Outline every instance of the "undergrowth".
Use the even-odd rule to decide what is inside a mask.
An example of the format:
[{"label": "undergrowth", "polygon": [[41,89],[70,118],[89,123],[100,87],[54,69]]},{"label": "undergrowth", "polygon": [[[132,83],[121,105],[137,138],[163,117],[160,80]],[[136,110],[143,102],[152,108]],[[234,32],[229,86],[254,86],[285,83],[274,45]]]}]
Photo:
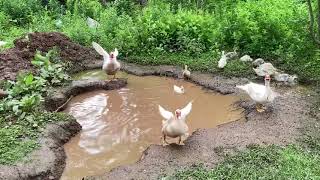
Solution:
[{"label": "undergrowth", "polygon": [[54,59],[52,55],[54,51],[50,51],[43,57],[39,51],[35,56],[35,59],[31,62],[35,65],[39,66],[39,76],[28,73],[18,75],[17,80],[4,82],[3,88],[8,92],[8,96],[0,102],[0,164],[12,164],[24,157],[35,148],[38,147],[37,139],[45,127],[46,123],[69,120],[71,117],[61,113],[51,113],[43,111],[42,103],[48,89],[53,86],[61,85],[68,81],[68,77],[65,73],[62,65],[50,62],[50,59]]},{"label": "undergrowth", "polygon": [[227,157],[225,161],[218,165],[213,169],[209,170],[200,165],[184,171],[180,171],[173,176],[161,178],[162,179],[177,179],[181,180],[186,179],[186,180],[195,179],[199,180],[214,179],[286,179],[320,179],[320,159],[319,154],[311,153],[296,146],[289,146],[282,148],[283,147],[272,146],[264,147],[254,146],[232,157]]}]

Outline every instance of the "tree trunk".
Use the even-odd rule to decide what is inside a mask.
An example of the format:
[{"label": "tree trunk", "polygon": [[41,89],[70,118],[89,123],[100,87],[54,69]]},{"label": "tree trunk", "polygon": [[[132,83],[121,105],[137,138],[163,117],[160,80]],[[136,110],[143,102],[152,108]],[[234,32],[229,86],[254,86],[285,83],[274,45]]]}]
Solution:
[{"label": "tree trunk", "polygon": [[320,12],[319,14],[320,8],[320,0],[317,0],[318,4],[318,6],[317,11],[318,9],[317,18],[317,22],[318,26],[317,30],[318,34],[318,38],[315,34],[314,27],[314,16],[312,7],[312,3],[311,0],[306,0],[307,2],[309,14],[310,21],[309,26],[309,30],[312,38],[314,42],[320,46],[320,39],[319,41],[320,35]]}]

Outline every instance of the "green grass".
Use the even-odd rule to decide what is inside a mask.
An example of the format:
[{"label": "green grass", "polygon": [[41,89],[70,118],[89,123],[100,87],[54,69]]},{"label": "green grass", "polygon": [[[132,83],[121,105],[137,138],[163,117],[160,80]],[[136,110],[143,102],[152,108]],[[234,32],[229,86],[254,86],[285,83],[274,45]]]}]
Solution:
[{"label": "green grass", "polygon": [[288,146],[283,148],[275,146],[270,146],[266,147],[252,147],[232,157],[227,157],[224,162],[223,162],[210,171],[201,166],[197,166],[185,171],[181,171],[172,176],[163,178],[164,179],[177,179],[181,180],[186,179],[195,179],[199,180],[212,179],[320,179],[320,158],[318,154],[312,153],[295,146]]},{"label": "green grass", "polygon": [[0,164],[13,165],[35,149],[35,148],[40,147],[37,140],[41,134],[47,124],[50,123],[62,121],[69,121],[72,117],[63,113],[53,113],[43,112],[41,113],[37,113],[32,116],[24,118],[20,120],[11,119],[14,121],[10,121],[3,119],[5,118],[0,118]]},{"label": "green grass", "polygon": [[203,53],[201,56],[197,56],[193,57],[186,54],[176,53],[169,53],[153,52],[149,54],[144,54],[134,55],[124,58],[124,61],[134,63],[145,65],[175,65],[179,66],[183,68],[186,63],[191,71],[196,71],[209,72],[222,75],[229,77],[248,77],[255,78],[251,63],[246,62],[242,62],[238,60],[229,61],[224,69],[219,69],[217,66],[219,58],[219,54],[216,52],[207,53]]}]

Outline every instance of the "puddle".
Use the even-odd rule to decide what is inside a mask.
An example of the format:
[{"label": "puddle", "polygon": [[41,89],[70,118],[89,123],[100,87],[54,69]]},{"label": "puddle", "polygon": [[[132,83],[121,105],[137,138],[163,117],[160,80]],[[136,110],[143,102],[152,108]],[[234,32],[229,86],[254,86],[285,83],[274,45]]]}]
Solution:
[{"label": "puddle", "polygon": [[[140,157],[142,152],[151,144],[160,144],[162,118],[160,116],[158,110],[158,104],[171,111],[184,106],[191,100],[194,100],[192,111],[187,120],[190,130],[189,134],[198,128],[209,128],[241,118],[241,110],[234,110],[231,104],[239,99],[234,96],[223,96],[204,89],[194,84],[180,80],[169,78],[151,76],[141,77],[120,73],[118,77],[124,77],[128,78],[128,86],[119,90],[105,91],[100,90],[82,94],[72,99],[65,111],[76,117],[78,122],[82,125],[82,131],[65,145],[65,149],[67,156],[67,164],[61,180],[71,180],[80,179],[85,176],[98,175],[106,172],[118,166],[130,164],[136,162]],[[106,75],[101,71],[94,70],[82,73],[74,79],[105,79]],[[173,94],[173,84],[184,86],[186,93],[182,95]],[[168,139],[169,142],[177,142],[179,139]]]}]

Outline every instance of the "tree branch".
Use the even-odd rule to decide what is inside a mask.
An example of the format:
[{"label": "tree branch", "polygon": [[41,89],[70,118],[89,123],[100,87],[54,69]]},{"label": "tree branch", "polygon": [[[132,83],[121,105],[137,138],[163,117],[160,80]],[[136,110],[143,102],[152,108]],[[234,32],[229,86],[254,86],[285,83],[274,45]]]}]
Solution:
[{"label": "tree branch", "polygon": [[64,109],[65,107],[74,96],[72,94],[67,101],[56,109],[54,112],[58,112]]}]

